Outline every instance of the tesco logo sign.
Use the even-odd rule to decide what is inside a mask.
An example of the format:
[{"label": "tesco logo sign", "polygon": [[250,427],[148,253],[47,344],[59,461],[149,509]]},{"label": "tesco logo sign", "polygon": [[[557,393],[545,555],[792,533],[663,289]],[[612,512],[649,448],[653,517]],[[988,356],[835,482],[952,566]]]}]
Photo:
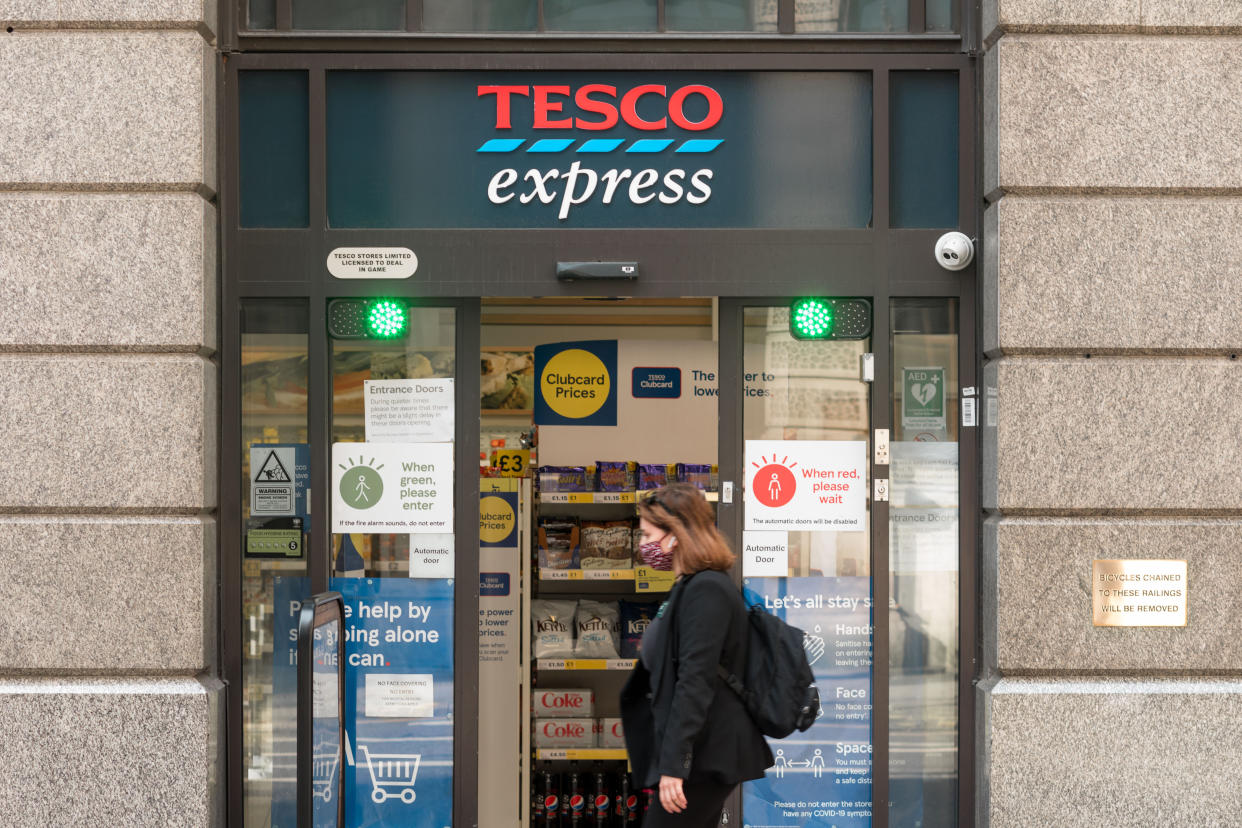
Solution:
[{"label": "tesco logo sign", "polygon": [[[627,88],[602,82],[574,86],[566,84],[481,84],[476,86],[476,97],[489,103],[492,128],[505,136],[486,139],[476,152],[482,154],[524,155],[531,163],[527,169],[508,165],[494,171],[487,185],[487,198],[493,205],[546,205],[554,208],[560,221],[568,219],[575,207],[590,203],[644,205],[702,205],[711,199],[714,170],[704,164],[693,170],[687,162],[706,160],[725,140],[705,136],[725,118],[725,101],[715,88],[702,84],[670,85],[644,82]],[[638,138],[601,137],[595,133],[625,126],[641,134]],[[514,116],[520,106],[523,124],[530,123],[534,136],[514,137]]]},{"label": "tesco logo sign", "polygon": [[[666,130],[669,121],[684,130],[697,131],[707,130],[719,123],[723,115],[724,105],[720,94],[711,87],[698,84],[682,86],[669,94],[668,87],[656,84],[637,85],[618,96],[618,87],[605,84],[586,84],[574,90],[568,85],[479,85],[478,97],[495,95],[495,129],[512,129],[511,114],[514,96],[526,98],[533,109],[533,128],[538,129],[606,130],[617,126],[620,120],[630,127],[646,131]],[[664,99],[663,111],[668,115],[655,121],[643,119],[637,112],[638,100],[649,96]],[[685,102],[693,95],[705,99],[708,106],[707,115],[698,121],[689,120],[684,111]],[[560,116],[571,97],[577,111],[574,117]],[[594,119],[582,117],[583,113],[594,115]]]}]

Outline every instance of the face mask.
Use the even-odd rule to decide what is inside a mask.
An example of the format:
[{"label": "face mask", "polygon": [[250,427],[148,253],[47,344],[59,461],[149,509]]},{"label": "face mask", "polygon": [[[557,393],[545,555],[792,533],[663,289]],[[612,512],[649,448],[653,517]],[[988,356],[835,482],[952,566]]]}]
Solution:
[{"label": "face mask", "polygon": [[672,569],[672,554],[664,551],[659,542],[643,543],[640,547],[640,554],[644,563],[656,570],[669,571]]}]

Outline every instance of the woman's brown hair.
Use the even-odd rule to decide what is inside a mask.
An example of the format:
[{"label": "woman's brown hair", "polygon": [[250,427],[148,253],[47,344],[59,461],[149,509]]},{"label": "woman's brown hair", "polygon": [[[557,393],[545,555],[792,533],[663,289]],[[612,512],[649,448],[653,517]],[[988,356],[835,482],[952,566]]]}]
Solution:
[{"label": "woman's brown hair", "polygon": [[671,532],[678,542],[673,553],[675,568],[686,574],[693,574],[706,569],[726,571],[734,564],[735,556],[716,526],[714,513],[699,489],[689,483],[672,483],[653,492],[638,504],[638,515],[663,531]]}]

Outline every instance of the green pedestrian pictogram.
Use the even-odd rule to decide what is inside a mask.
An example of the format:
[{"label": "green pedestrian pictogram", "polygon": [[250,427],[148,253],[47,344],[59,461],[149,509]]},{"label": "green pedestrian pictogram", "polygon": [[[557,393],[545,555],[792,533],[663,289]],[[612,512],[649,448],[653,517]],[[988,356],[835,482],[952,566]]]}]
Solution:
[{"label": "green pedestrian pictogram", "polygon": [[358,510],[368,509],[378,503],[383,493],[383,481],[377,470],[383,468],[383,463],[373,468],[370,464],[375,462],[373,458],[365,464],[361,456],[356,461],[348,457],[351,466],[340,465],[345,471],[339,485],[340,496],[349,507]]}]

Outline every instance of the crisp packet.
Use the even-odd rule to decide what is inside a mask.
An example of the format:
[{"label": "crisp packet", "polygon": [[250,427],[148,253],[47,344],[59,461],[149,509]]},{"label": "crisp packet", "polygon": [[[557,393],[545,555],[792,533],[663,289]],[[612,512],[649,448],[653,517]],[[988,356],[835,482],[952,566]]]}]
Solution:
[{"label": "crisp packet", "polygon": [[712,466],[708,464],[698,464],[676,463],[676,477],[679,482],[689,483],[704,491],[708,490],[711,485],[711,476]]},{"label": "crisp packet", "polygon": [[538,552],[538,561],[541,569],[580,569],[579,555],[580,537],[578,523],[572,518],[540,518],[537,536]]},{"label": "crisp packet", "polygon": [[663,464],[638,464],[638,490],[651,490],[660,488],[668,484],[668,467]]},{"label": "crisp packet", "polygon": [[596,491],[605,492],[614,492],[633,491],[635,487],[635,472],[637,464],[631,461],[596,461]]},{"label": "crisp packet", "polygon": [[586,476],[586,468],[582,466],[540,466],[538,473],[538,479],[539,489],[544,492],[582,492],[587,490]]}]

